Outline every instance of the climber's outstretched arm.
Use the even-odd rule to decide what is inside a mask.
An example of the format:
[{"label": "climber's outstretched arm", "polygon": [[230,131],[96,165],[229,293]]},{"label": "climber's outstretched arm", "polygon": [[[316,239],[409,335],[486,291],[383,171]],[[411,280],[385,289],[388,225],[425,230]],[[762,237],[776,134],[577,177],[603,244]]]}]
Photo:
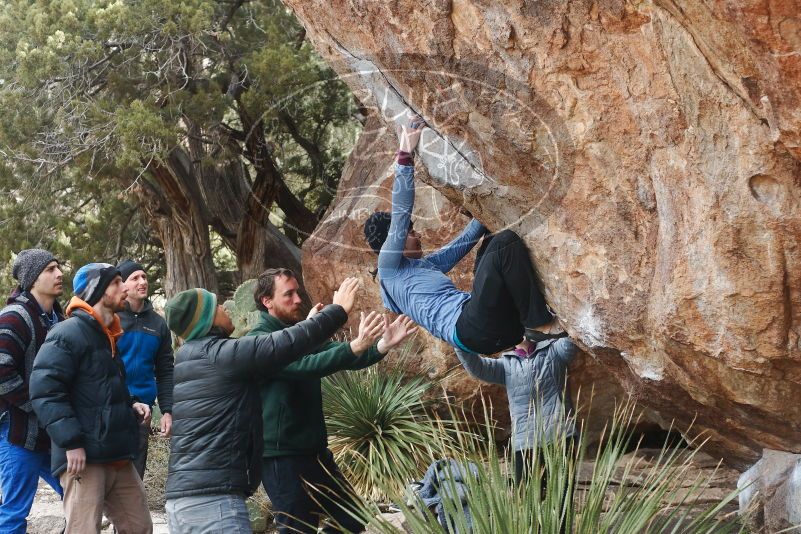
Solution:
[{"label": "climber's outstretched arm", "polygon": [[391,219],[387,237],[379,253],[378,264],[379,269],[394,269],[398,267],[402,259],[406,241],[409,230],[414,202],[415,189],[414,184],[414,167],[397,163],[395,169],[395,177],[392,194],[392,206]]},{"label": "climber's outstretched arm", "polygon": [[416,117],[409,126],[403,126],[400,135],[400,148],[398,154],[398,159],[395,169],[395,178],[393,183],[391,220],[387,238],[384,243],[379,254],[378,265],[379,269],[393,269],[399,266],[404,252],[406,240],[409,231],[415,196],[413,153],[425,125],[420,118]]},{"label": "climber's outstretched arm", "polygon": [[476,219],[472,219],[464,229],[459,236],[438,250],[425,257],[425,259],[435,265],[438,269],[444,273],[448,272],[475,246],[478,241],[488,230]]}]

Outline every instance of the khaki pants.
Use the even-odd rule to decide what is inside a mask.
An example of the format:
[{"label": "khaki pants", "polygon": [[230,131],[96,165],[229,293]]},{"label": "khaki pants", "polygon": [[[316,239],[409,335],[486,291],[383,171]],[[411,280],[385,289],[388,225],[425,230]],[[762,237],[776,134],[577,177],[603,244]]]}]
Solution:
[{"label": "khaki pants", "polygon": [[66,534],[74,533],[78,534],[99,533],[103,512],[115,526],[119,534],[152,534],[152,523],[146,500],[144,485],[131,462],[127,462],[123,467],[117,468],[102,464],[87,464],[84,471],[78,476],[61,473],[60,479],[64,492],[63,506],[66,519]]}]

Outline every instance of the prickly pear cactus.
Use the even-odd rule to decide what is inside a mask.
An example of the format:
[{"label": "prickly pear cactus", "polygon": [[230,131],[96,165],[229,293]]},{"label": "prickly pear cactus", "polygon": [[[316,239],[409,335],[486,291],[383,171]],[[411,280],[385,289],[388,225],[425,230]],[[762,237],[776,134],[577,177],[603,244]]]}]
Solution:
[{"label": "prickly pear cactus", "polygon": [[255,326],[260,315],[253,297],[253,293],[256,280],[251,279],[242,283],[236,290],[232,299],[226,301],[223,305],[228,312],[235,327],[232,337],[240,337],[246,334]]}]

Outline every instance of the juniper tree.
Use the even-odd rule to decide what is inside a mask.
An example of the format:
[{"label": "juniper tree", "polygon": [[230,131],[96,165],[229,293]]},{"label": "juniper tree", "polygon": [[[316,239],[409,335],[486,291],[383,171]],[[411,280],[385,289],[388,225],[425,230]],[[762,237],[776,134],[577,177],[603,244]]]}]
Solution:
[{"label": "juniper tree", "polygon": [[[272,265],[299,267],[298,246],[312,230],[333,196],[345,154],[358,132],[350,93],[314,53],[296,19],[278,1],[144,0],[53,0],[45,2],[0,0],[0,145],[11,197],[50,206],[53,214],[70,219],[77,204],[43,196],[40,191],[62,190],[77,195],[88,187],[98,195],[94,216],[113,214],[114,229],[131,224],[118,212],[141,211],[132,217],[141,228],[139,246],[155,243],[162,245],[166,271],[165,288],[168,294],[194,285],[217,289],[210,232],[216,233],[233,253],[245,279]],[[98,235],[106,249],[116,239]],[[115,237],[132,238],[129,227]],[[32,184],[41,190],[31,196]]]}]

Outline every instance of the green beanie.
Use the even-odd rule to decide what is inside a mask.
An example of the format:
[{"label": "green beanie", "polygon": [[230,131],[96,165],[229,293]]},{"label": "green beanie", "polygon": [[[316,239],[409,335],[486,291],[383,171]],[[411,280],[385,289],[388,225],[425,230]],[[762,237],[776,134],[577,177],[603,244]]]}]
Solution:
[{"label": "green beanie", "polygon": [[166,303],[165,310],[167,324],[173,333],[187,341],[204,336],[211,329],[216,311],[216,295],[204,289],[196,288],[180,292]]}]

